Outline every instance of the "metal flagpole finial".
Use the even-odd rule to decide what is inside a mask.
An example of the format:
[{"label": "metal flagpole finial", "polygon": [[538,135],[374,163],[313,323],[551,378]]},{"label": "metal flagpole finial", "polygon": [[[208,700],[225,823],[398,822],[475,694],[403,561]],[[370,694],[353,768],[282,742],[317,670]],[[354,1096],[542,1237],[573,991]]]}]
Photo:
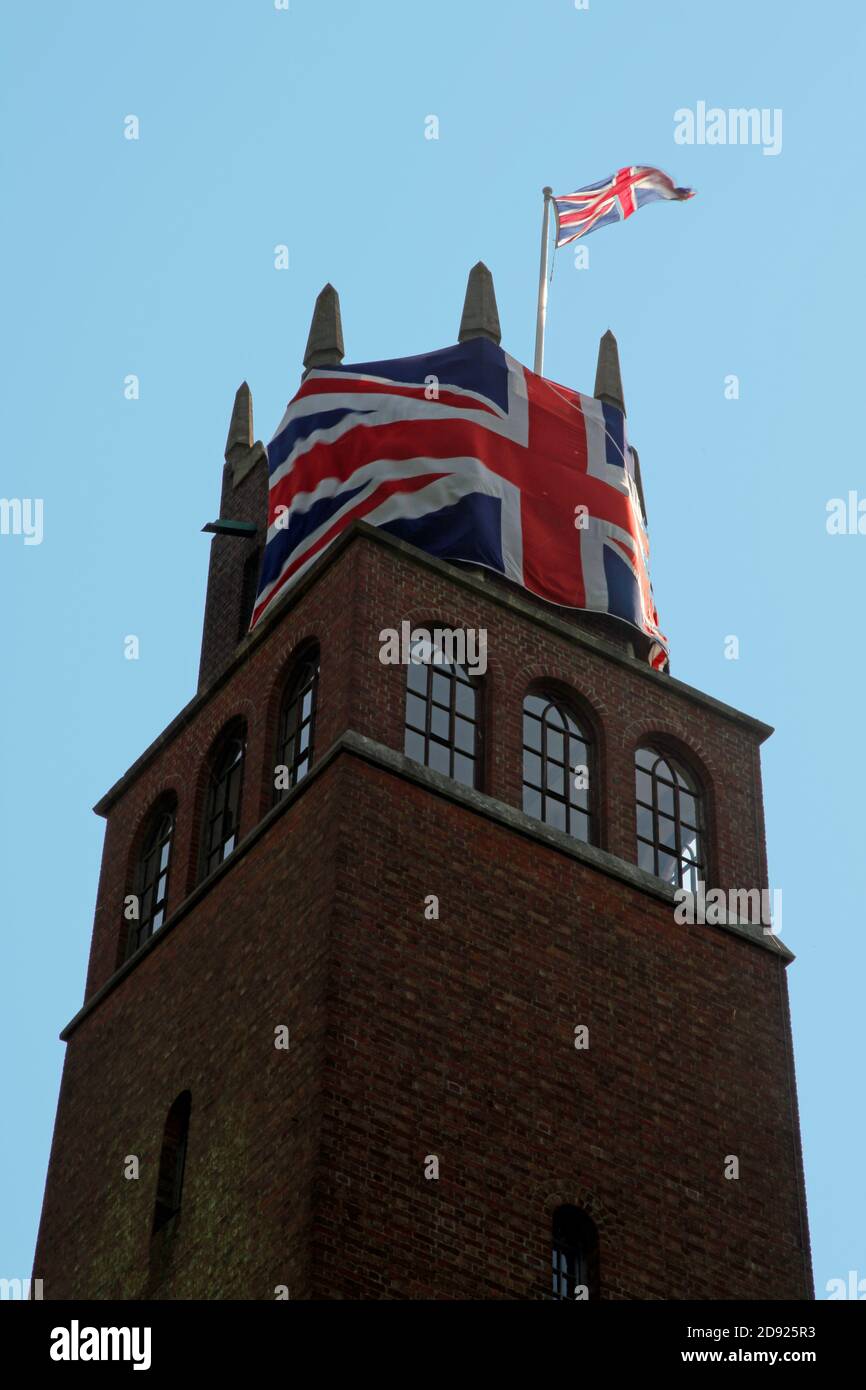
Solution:
[{"label": "metal flagpole finial", "polygon": [[[549,205],[553,197],[553,189],[547,184],[542,190],[546,205]],[[556,257],[551,257],[550,271],[549,278],[552,282],[553,274],[553,263]],[[556,211],[554,207],[554,224],[555,226]]]}]

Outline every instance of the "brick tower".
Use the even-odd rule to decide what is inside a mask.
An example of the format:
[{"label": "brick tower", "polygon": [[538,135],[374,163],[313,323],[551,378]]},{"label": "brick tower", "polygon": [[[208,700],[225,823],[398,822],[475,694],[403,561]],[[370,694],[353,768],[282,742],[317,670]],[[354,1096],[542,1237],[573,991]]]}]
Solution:
[{"label": "brick tower", "polygon": [[[84,1005],[63,1032],[67,1049],[35,1263],[47,1299],[808,1299],[813,1298],[785,973],[792,956],[777,936],[745,921],[690,925],[675,918],[675,888],[692,874],[724,892],[767,888],[759,750],[770,728],[648,665],[640,636],[613,619],[559,609],[480,569],[439,560],[376,527],[353,523],[248,634],[266,522],[267,465],[244,384],[234,406],[210,564],[199,692],[95,807],[107,824]],[[487,671],[380,659],[384,629],[486,632]],[[318,299],[304,366],[317,368],[343,360],[339,305],[330,286]],[[471,276],[459,341],[500,337],[491,280],[481,266]],[[604,335],[594,397],[624,409],[615,339]]]}]

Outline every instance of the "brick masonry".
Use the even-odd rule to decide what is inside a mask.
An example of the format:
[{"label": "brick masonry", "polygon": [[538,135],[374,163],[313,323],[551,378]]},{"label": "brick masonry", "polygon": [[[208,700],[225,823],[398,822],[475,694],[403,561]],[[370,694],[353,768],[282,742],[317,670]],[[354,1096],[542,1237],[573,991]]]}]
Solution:
[{"label": "brick masonry", "polygon": [[[194,700],[99,804],[107,828],[83,1010],[66,1030],[68,1045],[34,1272],[49,1298],[271,1298],[280,1284],[295,1298],[544,1298],[548,1295],[551,1211],[563,1200],[587,1207],[599,1228],[601,1296],[610,1299],[807,1299],[813,1297],[783,951],[722,928],[676,925],[669,895],[635,870],[634,748],[650,736],[665,738],[692,766],[707,793],[711,884],[724,888],[767,886],[759,755],[768,728],[642,665],[590,630],[550,615],[542,606],[361,526],[342,539],[249,639],[206,652],[209,677]],[[380,630],[410,623],[488,630],[481,794],[461,793],[402,758],[405,669],[378,662]],[[528,685],[542,680],[571,693],[598,740],[601,850],[594,860],[521,816],[521,702]],[[277,810],[270,810],[278,705],[294,654],[313,637],[322,648],[314,773]],[[248,727],[240,849],[201,886],[195,883],[208,756],[222,729],[240,715]],[[122,912],[150,808],[167,789],[179,798],[166,927],[127,965]],[[173,1099],[188,1087],[193,1098],[182,1214],[170,1239],[150,1241],[161,1130]],[[277,1025],[291,1028],[289,1053],[273,1048]],[[127,1154],[140,1156],[140,1180],[123,1178]],[[575,1025],[590,1027],[589,1050],[574,1050]],[[740,1180],[724,1179],[729,1154],[740,1157]],[[439,1157],[440,1179],[424,1179],[426,1156]],[[440,898],[439,921],[424,916],[428,894]]]},{"label": "brick masonry", "polygon": [[256,524],[256,534],[248,540],[224,535],[214,535],[211,544],[199,679],[199,689],[206,688],[228,666],[250,618],[255,586],[266,536],[268,477],[265,457],[260,454],[254,466],[245,471],[228,463],[224,466],[219,517],[225,520],[248,522]]}]

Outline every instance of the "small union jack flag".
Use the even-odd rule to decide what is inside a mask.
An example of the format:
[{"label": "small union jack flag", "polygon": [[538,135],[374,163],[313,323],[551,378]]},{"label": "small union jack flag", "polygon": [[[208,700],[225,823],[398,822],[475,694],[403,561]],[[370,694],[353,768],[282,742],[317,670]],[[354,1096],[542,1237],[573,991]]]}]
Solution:
[{"label": "small union jack flag", "polygon": [[630,166],[621,169],[611,178],[582,188],[571,194],[554,196],[557,225],[556,248],[560,247],[603,226],[628,218],[640,207],[657,200],[685,200],[694,196],[694,189],[675,186],[672,179],[661,170],[647,166]]}]

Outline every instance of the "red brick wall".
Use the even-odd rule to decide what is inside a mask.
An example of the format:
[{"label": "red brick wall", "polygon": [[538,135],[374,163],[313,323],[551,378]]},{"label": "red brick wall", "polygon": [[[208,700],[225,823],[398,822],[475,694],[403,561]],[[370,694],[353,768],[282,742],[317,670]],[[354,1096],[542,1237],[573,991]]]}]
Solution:
[{"label": "red brick wall", "polygon": [[[547,1291],[550,1213],[559,1200],[588,1203],[601,1233],[602,1296],[631,1298],[808,1297],[808,1247],[801,1225],[799,1141],[787,1043],[786,987],[781,957],[719,929],[675,925],[670,905],[616,877],[343,751],[216,878],[71,1032],[35,1270],[50,1297],[272,1297],[274,1284],[289,1284],[293,1297],[543,1297]],[[670,738],[701,776],[709,796],[711,881],[725,888],[766,886],[758,747],[761,731],[591,642],[572,639],[482,583],[363,535],[350,538],[190,707],[111,795],[86,998],[107,984],[117,967],[140,827],[159,795],[171,787],[179,798],[168,917],[195,885],[206,753],[229,720],[242,715],[249,731],[240,835],[250,834],[270,807],[278,701],[293,652],[314,636],[322,647],[315,751],[320,758],[347,729],[402,750],[405,668],[379,663],[380,629],[412,624],[486,628],[484,792],[521,807],[521,703],[527,685],[545,677],[575,690],[599,735],[603,849],[634,864],[633,749],[650,734]],[[173,1098],[188,1086],[194,1097],[184,1210],[161,1283],[149,1268],[149,1230],[161,1129]],[[273,1050],[273,1027],[284,1021],[302,1042],[287,1055]],[[144,1156],[141,1181],[121,1177],[126,1153]],[[424,1180],[424,1155],[440,1156],[440,1181]],[[441,920],[424,920],[424,896],[440,896]],[[573,1028],[590,1026],[590,1050],[574,1050]],[[727,1154],[740,1156],[740,1180],[722,1177]]]},{"label": "red brick wall", "polygon": [[[669,908],[618,882],[376,768],[347,764],[340,777],[344,851],[330,988],[327,1087],[315,1249],[315,1297],[544,1298],[550,1290],[550,1215],[559,1202],[587,1204],[600,1231],[601,1297],[637,1299],[802,1299],[810,1295],[800,1228],[798,1156],[791,1124],[783,966],[772,954],[709,928],[677,926]],[[589,1026],[589,1050],[574,1050],[574,1027]],[[424,1179],[425,1156],[439,1156],[440,1180]],[[439,896],[440,920],[424,919],[426,895]],[[740,1179],[723,1177],[727,1155],[739,1156]]]},{"label": "red brick wall", "polygon": [[[309,1287],[310,1229],[321,1116],[330,908],[333,901],[336,847],[331,829],[340,811],[326,775],[261,838],[253,853],[241,855],[215,886],[98,1006],[73,1034],[68,1044],[36,1260],[47,1299],[155,1298],[270,1299],[277,1284],[287,1285],[293,1298],[304,1297]],[[163,1127],[172,1101],[189,1088],[192,1104],[181,1216],[163,1264],[152,1267],[150,1238]],[[138,1155],[142,1174],[137,1181],[124,1178],[125,1156]],[[274,1029],[283,1024],[290,1028],[290,1051],[276,1050]]]},{"label": "red brick wall", "polygon": [[404,619],[416,625],[486,628],[488,635],[486,782],[484,791],[519,808],[522,794],[522,699],[528,685],[543,678],[571,687],[593,714],[603,742],[603,848],[627,860],[635,862],[634,750],[649,735],[664,736],[681,750],[705,785],[710,819],[713,880],[720,888],[767,886],[756,734],[679,692],[666,677],[648,678],[642,666],[613,661],[587,645],[578,647],[569,635],[559,636],[475,591],[458,586],[444,573],[407,564],[399,552],[374,545],[357,546],[353,562],[356,604],[353,727],[395,748],[403,747],[405,669],[380,665],[378,634],[385,627],[397,628]]},{"label": "red brick wall", "polygon": [[242,615],[245,564],[259,554],[259,568],[266,535],[268,480],[266,464],[263,458],[235,485],[232,465],[226,464],[223,473],[219,515],[221,519],[254,523],[257,529],[255,538],[247,540],[238,536],[214,535],[211,545],[199,675],[199,689],[206,688],[228,666],[237,647],[241,630],[246,628],[250,614]]},{"label": "red brick wall", "polygon": [[135,844],[155,802],[169,789],[178,795],[176,831],[172,851],[168,912],[172,912],[195,886],[200,866],[200,832],[209,751],[233,718],[244,717],[247,728],[247,751],[241,809],[241,838],[256,826],[272,803],[278,704],[294,653],[313,636],[320,640],[322,666],[316,740],[318,749],[325,750],[348,725],[351,676],[352,595],[346,592],[347,570],[329,569],[295,609],[289,611],[224,684],[213,687],[207,699],[194,702],[193,711],[122,792],[109,810],[86,991],[87,999],[113,975],[128,925],[123,918],[124,896],[135,892]]}]

